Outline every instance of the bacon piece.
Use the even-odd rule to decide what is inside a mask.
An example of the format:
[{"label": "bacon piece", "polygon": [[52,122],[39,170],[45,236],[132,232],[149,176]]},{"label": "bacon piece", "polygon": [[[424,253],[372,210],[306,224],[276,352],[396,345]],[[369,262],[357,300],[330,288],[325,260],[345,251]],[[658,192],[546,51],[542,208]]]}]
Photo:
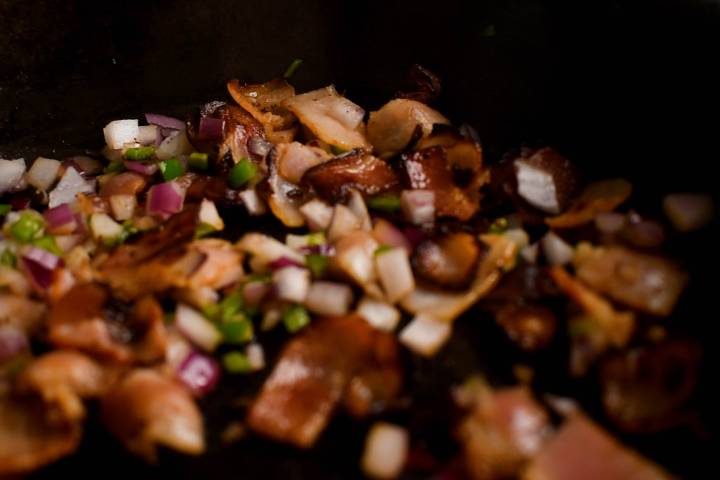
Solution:
[{"label": "bacon piece", "polygon": [[473,479],[479,480],[511,477],[518,474],[524,464],[540,450],[549,433],[549,419],[547,413],[533,398],[527,387],[516,387],[492,391],[484,390],[479,396],[471,413],[464,419],[459,428],[458,434],[465,456],[466,464]]},{"label": "bacon piece", "polygon": [[[347,391],[346,401],[353,413],[361,415],[370,411],[375,400],[385,402],[397,394],[400,384],[397,344],[391,335],[374,330],[360,317],[354,315],[345,317],[333,317],[317,320],[302,334],[295,338],[287,345],[274,369],[251,408],[247,419],[251,428],[262,435],[303,448],[311,447],[327,425],[333,412]],[[350,392],[346,390],[353,381],[355,385]]]},{"label": "bacon piece", "polygon": [[626,305],[654,315],[666,316],[671,313],[689,277],[670,261],[656,256],[639,253],[619,246],[595,247],[587,243],[582,243],[577,248],[573,262],[578,278],[591,287]]},{"label": "bacon piece", "polygon": [[418,151],[413,151],[402,156],[402,165],[406,183],[411,189],[432,190],[435,194],[435,209],[438,216],[449,216],[465,221],[471,218],[477,211],[479,207],[479,199],[477,195],[472,195],[457,186],[454,182],[453,173],[444,148],[438,145]]},{"label": "bacon piece", "polygon": [[533,460],[522,478],[529,480],[566,480],[582,478],[584,480],[618,480],[622,479],[645,480],[670,479],[670,475],[655,464],[619,443],[606,432],[590,420],[579,415],[568,419],[555,436],[547,442],[541,451]]}]

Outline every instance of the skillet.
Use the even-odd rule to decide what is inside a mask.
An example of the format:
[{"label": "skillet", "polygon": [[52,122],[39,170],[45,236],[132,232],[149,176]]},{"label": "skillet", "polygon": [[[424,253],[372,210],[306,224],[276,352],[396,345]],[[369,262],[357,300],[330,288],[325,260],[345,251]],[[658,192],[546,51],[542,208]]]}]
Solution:
[{"label": "skillet", "polygon": [[[551,144],[568,156],[589,176],[626,176],[636,185],[636,204],[649,210],[664,191],[716,191],[713,172],[720,76],[713,64],[720,41],[720,7],[712,1],[621,1],[589,2],[518,0],[419,2],[335,2],[314,0],[304,2],[160,1],[95,2],[79,0],[4,1],[0,6],[0,153],[4,156],[60,156],[100,146],[99,131],[108,120],[149,111],[186,115],[194,105],[224,96],[224,81],[234,77],[256,82],[279,75],[295,56],[305,60],[292,82],[301,91],[332,83],[363,108],[376,109],[399,87],[409,66],[417,61],[442,75],[444,92],[437,107],[458,123],[466,121],[478,129],[487,158],[496,160],[509,149],[525,143]],[[137,477],[354,478],[366,426],[338,416],[315,449],[304,453],[253,438],[226,448],[218,439],[228,420],[242,418],[242,399],[258,389],[263,375],[225,379],[218,391],[202,401],[208,427],[209,454],[193,460],[166,453],[155,468],[131,457],[92,421],[79,453],[36,474],[37,479],[70,476]],[[512,383],[511,366],[522,359],[496,326],[476,310],[459,320],[452,342],[432,361],[408,358],[407,390],[414,407],[388,417],[407,424],[442,461],[452,458],[452,441],[446,428],[452,414],[447,389],[479,369],[494,383]],[[717,400],[711,385],[717,315],[711,301],[718,237],[716,228],[671,247],[690,269],[693,282],[673,320],[706,345],[696,404],[705,436],[685,430],[622,439],[684,477],[698,477],[709,469],[712,433],[718,430],[712,408]],[[548,374],[538,377],[540,389],[578,396],[601,421],[595,385],[569,380],[559,367],[561,358],[540,358]],[[239,216],[236,228],[250,221]]]}]

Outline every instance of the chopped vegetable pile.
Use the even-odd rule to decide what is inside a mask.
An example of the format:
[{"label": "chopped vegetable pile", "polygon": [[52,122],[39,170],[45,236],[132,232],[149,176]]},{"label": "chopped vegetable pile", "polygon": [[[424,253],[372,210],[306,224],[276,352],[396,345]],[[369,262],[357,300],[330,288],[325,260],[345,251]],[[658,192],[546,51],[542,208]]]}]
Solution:
[{"label": "chopped vegetable pile", "polygon": [[[259,84],[227,82],[231,101],[207,103],[183,120],[159,114],[111,121],[105,127],[102,153],[59,159],[0,159],[0,476],[27,473],[72,453],[79,445],[89,402],[98,402],[102,423],[133,453],[155,462],[160,446],[191,455],[204,453],[207,441],[197,400],[222,385],[224,375],[269,375],[242,420],[254,434],[302,448],[312,448],[336,413],[362,418],[413,406],[404,399],[407,356],[434,357],[452,337],[454,321],[495,321],[515,347],[529,356],[567,344],[567,368],[572,376],[596,376],[606,417],[620,430],[639,434],[672,426],[693,394],[699,351],[692,341],[675,338],[662,320],[672,315],[689,280],[681,263],[660,253],[668,235],[700,230],[712,221],[714,205],[708,194],[679,192],[657,200],[667,219],[645,217],[630,208],[632,185],[622,178],[583,183],[574,163],[553,148],[525,149],[500,161],[486,161],[476,132],[466,124],[456,129],[445,116],[428,105],[439,92],[439,81],[430,71],[417,67],[418,90],[404,93],[369,114],[331,86],[299,94],[287,80],[302,63],[296,59],[282,78]],[[518,369],[518,386],[493,387],[479,376],[452,390],[460,420],[446,429],[455,433],[462,474],[474,479],[669,478],[669,474],[614,439],[569,398],[550,400],[529,388],[533,364]],[[411,461],[418,441],[405,426],[378,420],[370,429],[359,465],[372,478],[397,478]],[[287,343],[277,358],[266,357],[264,341],[271,330],[284,330]],[[470,308],[487,313],[488,320],[461,317]],[[683,372],[671,392],[666,375]],[[442,467],[432,460],[429,475]]]}]

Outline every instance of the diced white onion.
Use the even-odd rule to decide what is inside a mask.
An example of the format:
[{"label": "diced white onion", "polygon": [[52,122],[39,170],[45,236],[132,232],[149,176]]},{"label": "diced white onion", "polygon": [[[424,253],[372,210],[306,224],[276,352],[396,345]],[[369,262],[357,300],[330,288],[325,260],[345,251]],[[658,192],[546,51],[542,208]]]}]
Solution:
[{"label": "diced white onion", "polygon": [[370,429],[366,438],[364,450],[361,461],[361,468],[366,475],[375,479],[392,479],[400,475],[406,462],[408,454],[410,441],[408,432],[405,428],[385,422],[376,422]]},{"label": "diced white onion", "polygon": [[508,230],[503,234],[516,244],[518,249],[521,249],[529,244],[529,236],[526,231],[521,228],[513,228]]},{"label": "diced white onion", "polygon": [[373,254],[379,245],[369,233],[359,230],[355,234],[344,237],[336,244],[336,254],[334,260],[338,267],[347,275],[360,285],[365,287],[376,278],[375,269],[373,263]]},{"label": "diced white onion", "polygon": [[168,137],[166,137],[158,147],[155,152],[156,157],[161,160],[165,160],[182,155],[191,153],[194,149],[187,139],[186,132],[183,130],[173,131]]},{"label": "diced white onion", "polygon": [[337,204],[334,209],[334,211],[327,233],[328,240],[334,242],[354,231],[358,230],[361,226],[361,220],[347,207],[341,204]]},{"label": "diced white onion", "polygon": [[13,190],[23,178],[26,170],[26,166],[23,158],[10,160],[4,159],[0,159],[0,194]]},{"label": "diced white onion", "polygon": [[416,225],[420,225],[434,222],[435,212],[435,195],[433,191],[429,190],[405,190],[401,193],[400,200],[400,205],[402,214],[407,221]]},{"label": "diced white onion", "polygon": [[175,318],[177,327],[182,334],[197,346],[209,352],[214,351],[222,340],[222,336],[215,326],[198,312],[187,305],[182,304],[178,304]]},{"label": "diced white onion", "polygon": [[535,167],[523,161],[517,160],[515,164],[518,189],[518,194],[531,205],[545,212],[553,214],[558,214],[560,210],[554,178],[550,173]]},{"label": "diced white onion", "polygon": [[310,273],[308,269],[292,266],[277,269],[273,274],[272,280],[275,288],[277,297],[282,300],[298,303],[304,302],[308,294],[310,286]]},{"label": "diced white onion", "polygon": [[318,199],[314,199],[306,203],[299,208],[300,212],[304,217],[309,229],[313,231],[319,231],[326,230],[330,225],[333,214],[333,207]]},{"label": "diced white onion", "polygon": [[106,143],[110,149],[121,149],[127,143],[135,142],[139,132],[138,119],[127,119],[125,120],[118,120],[108,123],[103,130]]},{"label": "diced white onion", "polygon": [[224,222],[220,216],[215,205],[211,200],[203,199],[200,206],[198,217],[200,223],[209,225],[217,230],[222,230],[224,227]]},{"label": "diced white onion", "polygon": [[102,213],[94,213],[90,218],[89,225],[93,236],[96,240],[103,241],[114,241],[120,235],[123,233],[123,227],[112,219],[109,215]]},{"label": "diced white onion", "polygon": [[265,359],[263,347],[257,343],[250,343],[246,348],[246,355],[250,364],[251,368],[255,371],[263,369],[265,366]]},{"label": "diced white onion", "polygon": [[257,193],[255,189],[246,189],[248,190],[241,191],[238,195],[242,201],[249,214],[255,216],[263,215],[267,210],[264,202]]},{"label": "diced white onion", "polygon": [[270,263],[283,257],[301,264],[305,264],[305,257],[288,246],[269,236],[258,233],[249,233],[244,235],[238,243],[238,247],[243,251],[253,256],[252,263],[253,270],[258,271],[266,270]]},{"label": "diced white onion", "polygon": [[44,191],[48,190],[54,183],[57,178],[61,166],[61,162],[53,159],[38,157],[29,170],[26,175],[26,180],[28,184],[33,186],[39,190]]},{"label": "diced white onion", "polygon": [[118,195],[114,195],[109,198],[109,202],[113,216],[117,221],[124,221],[133,217],[137,203],[137,198],[133,195],[127,195],[122,194]]},{"label": "diced white onion", "polygon": [[310,287],[305,302],[305,306],[312,312],[320,315],[335,316],[339,316],[347,314],[352,303],[353,299],[353,291],[348,285],[340,283],[323,281],[316,281]]},{"label": "diced white onion", "polygon": [[403,328],[399,335],[399,341],[409,349],[418,354],[429,357],[435,354],[447,341],[450,337],[452,331],[451,324],[447,322],[437,320],[421,313],[415,316],[411,322]]},{"label": "diced white onion", "polygon": [[350,189],[350,197],[347,206],[359,220],[361,228],[365,230],[372,230],[372,222],[363,197],[356,189]]},{"label": "diced white onion", "polygon": [[140,126],[138,129],[138,134],[136,140],[139,144],[144,145],[154,145],[159,137],[159,127],[156,125],[147,125],[145,126]]},{"label": "diced white onion", "polygon": [[538,258],[539,252],[539,244],[535,243],[524,247],[520,251],[520,255],[527,263],[534,264],[536,263]]},{"label": "diced white onion", "polygon": [[65,203],[71,203],[75,201],[78,193],[93,193],[95,190],[95,180],[87,181],[72,167],[68,167],[56,187],[49,193],[49,209]]},{"label": "diced white onion", "polygon": [[373,328],[383,331],[393,331],[397,326],[401,317],[399,310],[386,302],[368,297],[364,297],[359,304],[357,308],[357,313],[369,323]]},{"label": "diced white onion", "polygon": [[287,234],[285,240],[285,244],[289,247],[295,250],[298,250],[304,247],[308,246],[309,235],[301,235]]},{"label": "diced white onion", "polygon": [[378,275],[387,298],[390,303],[395,303],[414,290],[415,283],[407,251],[402,248],[394,248],[375,256],[375,261]]},{"label": "diced white onion", "polygon": [[567,264],[572,260],[574,252],[572,247],[555,233],[550,231],[540,240],[541,246],[546,259],[550,265],[563,265]]},{"label": "diced white onion", "polygon": [[281,322],[282,318],[282,308],[278,305],[273,305],[264,312],[260,327],[261,331],[267,331],[271,330],[277,326]]}]

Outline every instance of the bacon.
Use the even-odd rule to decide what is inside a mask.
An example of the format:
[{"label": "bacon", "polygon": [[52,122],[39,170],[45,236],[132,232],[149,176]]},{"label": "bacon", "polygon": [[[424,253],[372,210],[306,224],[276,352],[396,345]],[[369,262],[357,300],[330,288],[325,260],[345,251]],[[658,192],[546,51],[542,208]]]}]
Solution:
[{"label": "bacon", "polygon": [[[251,428],[262,435],[303,448],[311,447],[328,424],[333,412],[345,394],[352,413],[360,415],[367,413],[375,401],[386,402],[398,393],[400,386],[399,366],[395,339],[388,334],[373,330],[361,317],[354,316],[332,317],[318,320],[287,345],[273,371],[250,409],[248,421]],[[363,394],[367,395],[367,401],[360,401]],[[347,390],[353,381],[355,386]],[[385,380],[378,382],[379,377]]]}]

